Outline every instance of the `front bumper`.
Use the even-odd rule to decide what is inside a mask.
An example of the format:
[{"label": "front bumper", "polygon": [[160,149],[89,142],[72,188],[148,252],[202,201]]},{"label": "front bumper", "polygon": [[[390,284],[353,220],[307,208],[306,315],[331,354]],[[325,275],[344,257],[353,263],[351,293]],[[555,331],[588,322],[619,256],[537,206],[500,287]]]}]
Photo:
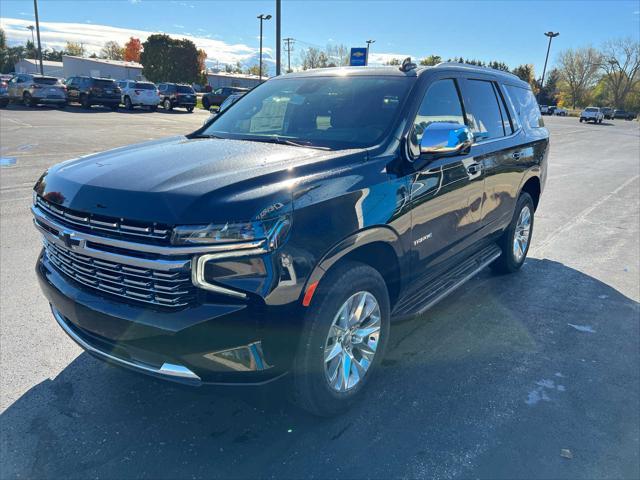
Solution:
[{"label": "front bumper", "polygon": [[67,334],[89,353],[102,360],[149,375],[190,385],[259,385],[271,382],[286,374],[289,362],[277,345],[283,340],[274,338],[273,332],[264,326],[266,317],[257,307],[245,303],[231,304],[202,303],[186,309],[170,311],[150,308],[119,301],[88,290],[59,273],[43,252],[38,259],[36,271],[42,289],[52,308],[55,319]]},{"label": "front bumper", "polygon": [[39,97],[33,96],[33,101],[38,103],[39,104],[63,104],[67,103],[67,99],[64,97]]}]

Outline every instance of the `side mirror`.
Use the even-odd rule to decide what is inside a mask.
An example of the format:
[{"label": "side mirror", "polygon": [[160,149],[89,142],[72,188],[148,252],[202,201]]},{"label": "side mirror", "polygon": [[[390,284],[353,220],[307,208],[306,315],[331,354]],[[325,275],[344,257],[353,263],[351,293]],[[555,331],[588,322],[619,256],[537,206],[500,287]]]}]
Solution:
[{"label": "side mirror", "polygon": [[435,156],[452,156],[460,154],[469,149],[472,145],[474,141],[474,136],[467,126],[456,123],[443,122],[441,123],[430,123],[424,130],[420,143],[420,153]]}]

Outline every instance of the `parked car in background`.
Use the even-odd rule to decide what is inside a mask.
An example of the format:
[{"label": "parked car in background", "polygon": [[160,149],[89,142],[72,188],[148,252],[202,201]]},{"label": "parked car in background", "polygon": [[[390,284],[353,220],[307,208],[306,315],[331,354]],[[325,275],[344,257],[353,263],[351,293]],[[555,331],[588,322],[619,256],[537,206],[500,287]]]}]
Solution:
[{"label": "parked car in background", "polygon": [[213,106],[209,109],[211,114],[209,118],[206,119],[204,123],[206,123],[215,117],[220,113],[228,108],[243,96],[246,93],[244,92],[241,93],[233,94],[228,97],[223,102],[219,107]]},{"label": "parked car in background", "polygon": [[203,108],[208,109],[213,106],[221,106],[224,101],[231,95],[236,94],[244,94],[250,90],[248,88],[234,87],[221,87],[216,89],[209,93],[204,94],[202,98],[202,102]]},{"label": "parked car in background", "polygon": [[614,109],[613,109],[609,107],[601,107],[601,110],[605,119],[613,119],[614,117]]},{"label": "parked car in background", "polygon": [[190,114],[194,109],[197,102],[195,91],[190,85],[186,85],[173,83],[160,83],[158,86],[160,100],[159,104],[161,104],[165,110],[170,111],[174,108],[185,108]]},{"label": "parked car in background", "polygon": [[[364,394],[367,385],[380,368],[395,320],[421,315],[488,265],[499,274],[517,272],[525,262],[535,226],[534,216],[546,182],[549,136],[529,84],[506,72],[452,63],[419,69],[407,59],[401,68],[330,68],[277,76],[251,92],[210,123],[189,134],[126,147],[50,167],[35,184],[32,212],[44,246],[35,265],[39,283],[61,329],[83,348],[102,360],[157,377],[194,386],[209,384],[265,384],[285,377],[293,399],[304,409],[326,417],[343,411]],[[548,279],[533,268],[519,282],[529,290]]]},{"label": "parked car in background", "polygon": [[0,80],[0,108],[5,108],[9,103],[8,85],[7,81],[3,80]]},{"label": "parked car in background", "polygon": [[604,117],[602,112],[601,112],[600,108],[596,107],[587,107],[582,111],[580,115],[579,120],[582,124],[583,121],[587,122],[602,123]]},{"label": "parked car in background", "polygon": [[567,116],[569,111],[561,107],[553,107],[553,111],[552,114],[558,116]]},{"label": "parked car in background", "polygon": [[100,78],[81,76],[75,76],[67,79],[66,84],[67,89],[68,101],[80,103],[83,108],[87,109],[94,105],[101,105],[109,107],[113,110],[117,110],[121,100],[121,90],[113,79]]},{"label": "parked car in background", "polygon": [[539,107],[542,115],[547,115],[551,114],[550,111],[550,107],[546,105],[540,105]]},{"label": "parked car in background", "polygon": [[618,119],[632,120],[637,116],[633,113],[621,109],[617,109],[615,110],[614,111],[613,118]]},{"label": "parked car in background", "polygon": [[118,82],[118,86],[121,91],[121,102],[127,110],[131,110],[136,106],[148,107],[152,111],[156,110],[160,101],[160,97],[156,85],[150,82],[131,80],[123,80]]},{"label": "parked car in background", "polygon": [[16,102],[21,102],[28,107],[34,107],[40,104],[48,104],[57,106],[63,109],[67,104],[67,94],[66,87],[55,77],[30,74],[17,74],[8,83],[8,93],[11,101]]}]

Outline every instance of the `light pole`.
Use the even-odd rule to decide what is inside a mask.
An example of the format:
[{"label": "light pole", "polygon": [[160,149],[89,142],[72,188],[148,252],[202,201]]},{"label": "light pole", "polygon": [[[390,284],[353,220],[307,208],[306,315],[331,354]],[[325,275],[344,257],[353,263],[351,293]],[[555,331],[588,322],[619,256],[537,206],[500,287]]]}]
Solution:
[{"label": "light pole", "polygon": [[25,28],[31,31],[32,37],[32,42],[34,46],[34,50],[35,48],[35,43],[34,32],[35,28],[33,25],[29,25],[25,27]]},{"label": "light pole", "polygon": [[369,57],[370,45],[373,43],[375,43],[375,40],[369,39],[370,40],[366,40],[367,45],[366,58],[366,64],[368,67],[369,63]]},{"label": "light pole", "polygon": [[40,70],[40,75],[44,75],[43,67],[43,63],[41,47],[41,42],[39,24],[39,18],[38,13],[37,0],[34,0],[34,9],[36,25],[37,38],[38,42],[37,47],[37,51],[39,60]]},{"label": "light pole", "polygon": [[544,64],[540,87],[540,91],[538,97],[538,101],[540,97],[540,95],[544,86],[544,81],[546,70],[551,43],[553,38],[559,36],[559,32],[554,32],[550,31],[543,34],[548,37],[549,37],[548,47],[545,59],[545,63]]},{"label": "light pole", "polygon": [[260,38],[259,61],[259,78],[260,84],[262,81],[262,50],[263,30],[263,22],[264,20],[268,20],[272,18],[271,15],[267,15],[261,14],[256,17],[260,20]]},{"label": "light pole", "polygon": [[279,76],[281,73],[281,0],[276,0],[276,76]]}]

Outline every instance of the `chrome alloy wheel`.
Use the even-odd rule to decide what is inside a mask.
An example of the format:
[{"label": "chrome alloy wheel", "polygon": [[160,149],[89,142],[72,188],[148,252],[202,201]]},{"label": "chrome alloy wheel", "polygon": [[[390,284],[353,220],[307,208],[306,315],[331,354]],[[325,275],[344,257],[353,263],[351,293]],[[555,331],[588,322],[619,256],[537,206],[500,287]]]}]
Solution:
[{"label": "chrome alloy wheel", "polygon": [[525,205],[522,209],[519,216],[514,233],[513,244],[513,251],[514,257],[517,262],[521,262],[526,252],[530,237],[531,223],[531,211],[529,207]]},{"label": "chrome alloy wheel", "polygon": [[351,389],[360,383],[366,374],[373,361],[378,345],[381,326],[381,311],[377,300],[370,292],[362,291],[351,296],[340,308],[332,323],[325,344],[324,356],[325,368],[325,376],[332,389],[338,392],[344,392]]}]

